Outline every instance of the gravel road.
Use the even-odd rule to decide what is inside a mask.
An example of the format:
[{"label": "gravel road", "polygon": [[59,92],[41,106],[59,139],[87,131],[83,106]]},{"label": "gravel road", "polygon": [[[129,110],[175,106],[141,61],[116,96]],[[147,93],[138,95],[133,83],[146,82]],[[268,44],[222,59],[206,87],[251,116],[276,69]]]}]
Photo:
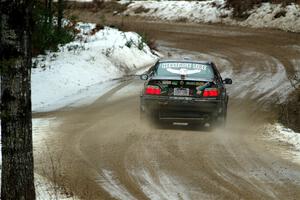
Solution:
[{"label": "gravel road", "polygon": [[224,76],[233,77],[234,84],[228,87],[230,99],[227,128],[209,131],[202,129],[192,129],[180,126],[158,129],[139,121],[139,94],[144,82],[135,79],[124,82],[91,105],[86,107],[63,110],[42,114],[38,117],[56,118],[60,123],[52,128],[46,143],[37,147],[41,153],[36,155],[37,171],[63,186],[82,199],[149,199],[153,200],[212,199],[300,199],[300,165],[291,161],[286,151],[290,147],[267,140],[265,125],[274,121],[277,117],[275,102],[286,97],[291,88],[287,77],[299,70],[300,52],[300,35],[273,30],[261,30],[215,25],[191,25],[136,22],[135,27],[139,26],[148,31],[157,39],[161,52],[170,57],[189,57],[197,59],[209,59],[216,62]]}]

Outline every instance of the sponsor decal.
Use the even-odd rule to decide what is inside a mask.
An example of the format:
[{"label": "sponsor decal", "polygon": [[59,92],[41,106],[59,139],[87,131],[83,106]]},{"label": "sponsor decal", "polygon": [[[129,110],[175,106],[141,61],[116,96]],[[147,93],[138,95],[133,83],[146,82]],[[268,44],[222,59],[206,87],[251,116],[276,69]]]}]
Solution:
[{"label": "sponsor decal", "polygon": [[173,73],[177,74],[186,75],[200,73],[203,71],[206,71],[208,66],[206,65],[201,64],[197,63],[161,63],[160,66],[164,69],[165,69],[170,72]]},{"label": "sponsor decal", "polygon": [[162,68],[167,69],[167,68],[171,68],[175,69],[182,68],[194,70],[205,70],[207,69],[207,65],[205,65],[197,63],[173,63],[169,62],[171,63],[162,63],[160,64]]}]

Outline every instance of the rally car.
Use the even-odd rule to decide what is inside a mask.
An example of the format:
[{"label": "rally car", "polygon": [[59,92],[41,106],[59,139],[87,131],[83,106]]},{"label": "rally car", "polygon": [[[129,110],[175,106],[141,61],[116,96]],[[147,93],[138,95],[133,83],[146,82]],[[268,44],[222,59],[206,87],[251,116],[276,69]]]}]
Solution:
[{"label": "rally car", "polygon": [[223,80],[216,66],[213,62],[203,61],[179,60],[160,60],[144,74],[139,77],[146,82],[140,96],[140,110],[141,118],[151,117],[159,122],[174,123],[186,123],[190,124],[194,123],[199,124],[214,124],[216,121],[219,124],[225,124],[227,113],[228,95],[226,91],[225,84],[232,84],[232,81],[229,77]]}]

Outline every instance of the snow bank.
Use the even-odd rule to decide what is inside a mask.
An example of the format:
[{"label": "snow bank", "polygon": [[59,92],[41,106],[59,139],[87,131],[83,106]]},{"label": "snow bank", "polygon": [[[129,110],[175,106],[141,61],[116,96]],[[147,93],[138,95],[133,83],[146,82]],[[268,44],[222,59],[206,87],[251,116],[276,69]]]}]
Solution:
[{"label": "snow bank", "polygon": [[92,97],[95,99],[106,91],[112,88],[116,83],[111,81],[121,77],[124,75],[142,67],[150,65],[155,62],[157,58],[151,52],[148,46],[142,42],[142,38],[138,34],[131,32],[122,32],[116,29],[106,27],[102,30],[98,31],[94,34],[92,34],[95,24],[82,23],[78,23],[76,27],[80,30],[75,41],[60,47],[58,52],[51,52],[33,59],[36,68],[32,70],[32,103],[34,112],[43,112],[58,109],[79,101],[86,95],[88,99]]},{"label": "snow bank", "polygon": [[169,21],[191,22],[200,23],[223,23],[233,25],[238,25],[259,28],[274,28],[294,32],[300,32],[300,6],[296,4],[292,4],[285,7],[279,4],[264,3],[260,6],[248,11],[249,17],[243,21],[239,21],[232,18],[232,14],[233,10],[226,7],[225,4],[225,0],[208,0],[204,1],[135,1],[129,5],[124,14],[131,15],[137,15],[157,19]]},{"label": "snow bank", "polygon": [[264,3],[261,6],[250,11],[248,12],[249,16],[245,21],[237,23],[244,26],[248,26],[258,28],[273,28],[280,29],[293,32],[300,32],[300,6],[295,4],[287,5],[289,6],[284,7],[280,4],[276,4]]},{"label": "snow bank", "polygon": [[[231,11],[224,8],[224,0],[213,0],[211,1],[135,1],[128,6],[128,10],[124,12],[126,14],[133,15],[137,15],[155,18],[158,19],[172,21],[181,21],[200,22],[209,23],[207,22],[214,23],[221,22],[223,17],[229,15]],[[149,12],[142,12],[141,8],[144,8],[144,10]]]}]

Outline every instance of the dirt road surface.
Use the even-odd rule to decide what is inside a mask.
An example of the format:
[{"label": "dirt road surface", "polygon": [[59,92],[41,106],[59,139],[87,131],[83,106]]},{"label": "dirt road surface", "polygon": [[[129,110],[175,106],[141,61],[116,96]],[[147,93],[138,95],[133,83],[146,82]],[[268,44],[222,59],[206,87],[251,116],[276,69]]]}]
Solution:
[{"label": "dirt road surface", "polygon": [[69,109],[43,114],[38,117],[55,118],[60,124],[52,127],[51,132],[44,145],[38,146],[39,151],[36,155],[37,172],[45,175],[51,180],[66,188],[66,191],[83,199],[125,199],[150,200],[216,199],[300,199],[300,164],[291,161],[287,151],[290,147],[267,140],[265,125],[276,119],[277,111],[273,103],[285,97],[290,88],[287,77],[296,71],[300,58],[300,35],[272,30],[260,30],[214,25],[194,25],[150,24],[136,23],[151,32],[158,42],[160,50],[166,55],[172,57],[189,57],[199,59],[209,59],[216,62],[224,76],[233,78],[234,84],[228,88],[230,94],[229,117],[226,128],[209,131],[202,129],[191,129],[184,127],[172,127],[161,130],[139,121],[139,95],[143,82],[136,79],[124,82],[88,107]]}]

